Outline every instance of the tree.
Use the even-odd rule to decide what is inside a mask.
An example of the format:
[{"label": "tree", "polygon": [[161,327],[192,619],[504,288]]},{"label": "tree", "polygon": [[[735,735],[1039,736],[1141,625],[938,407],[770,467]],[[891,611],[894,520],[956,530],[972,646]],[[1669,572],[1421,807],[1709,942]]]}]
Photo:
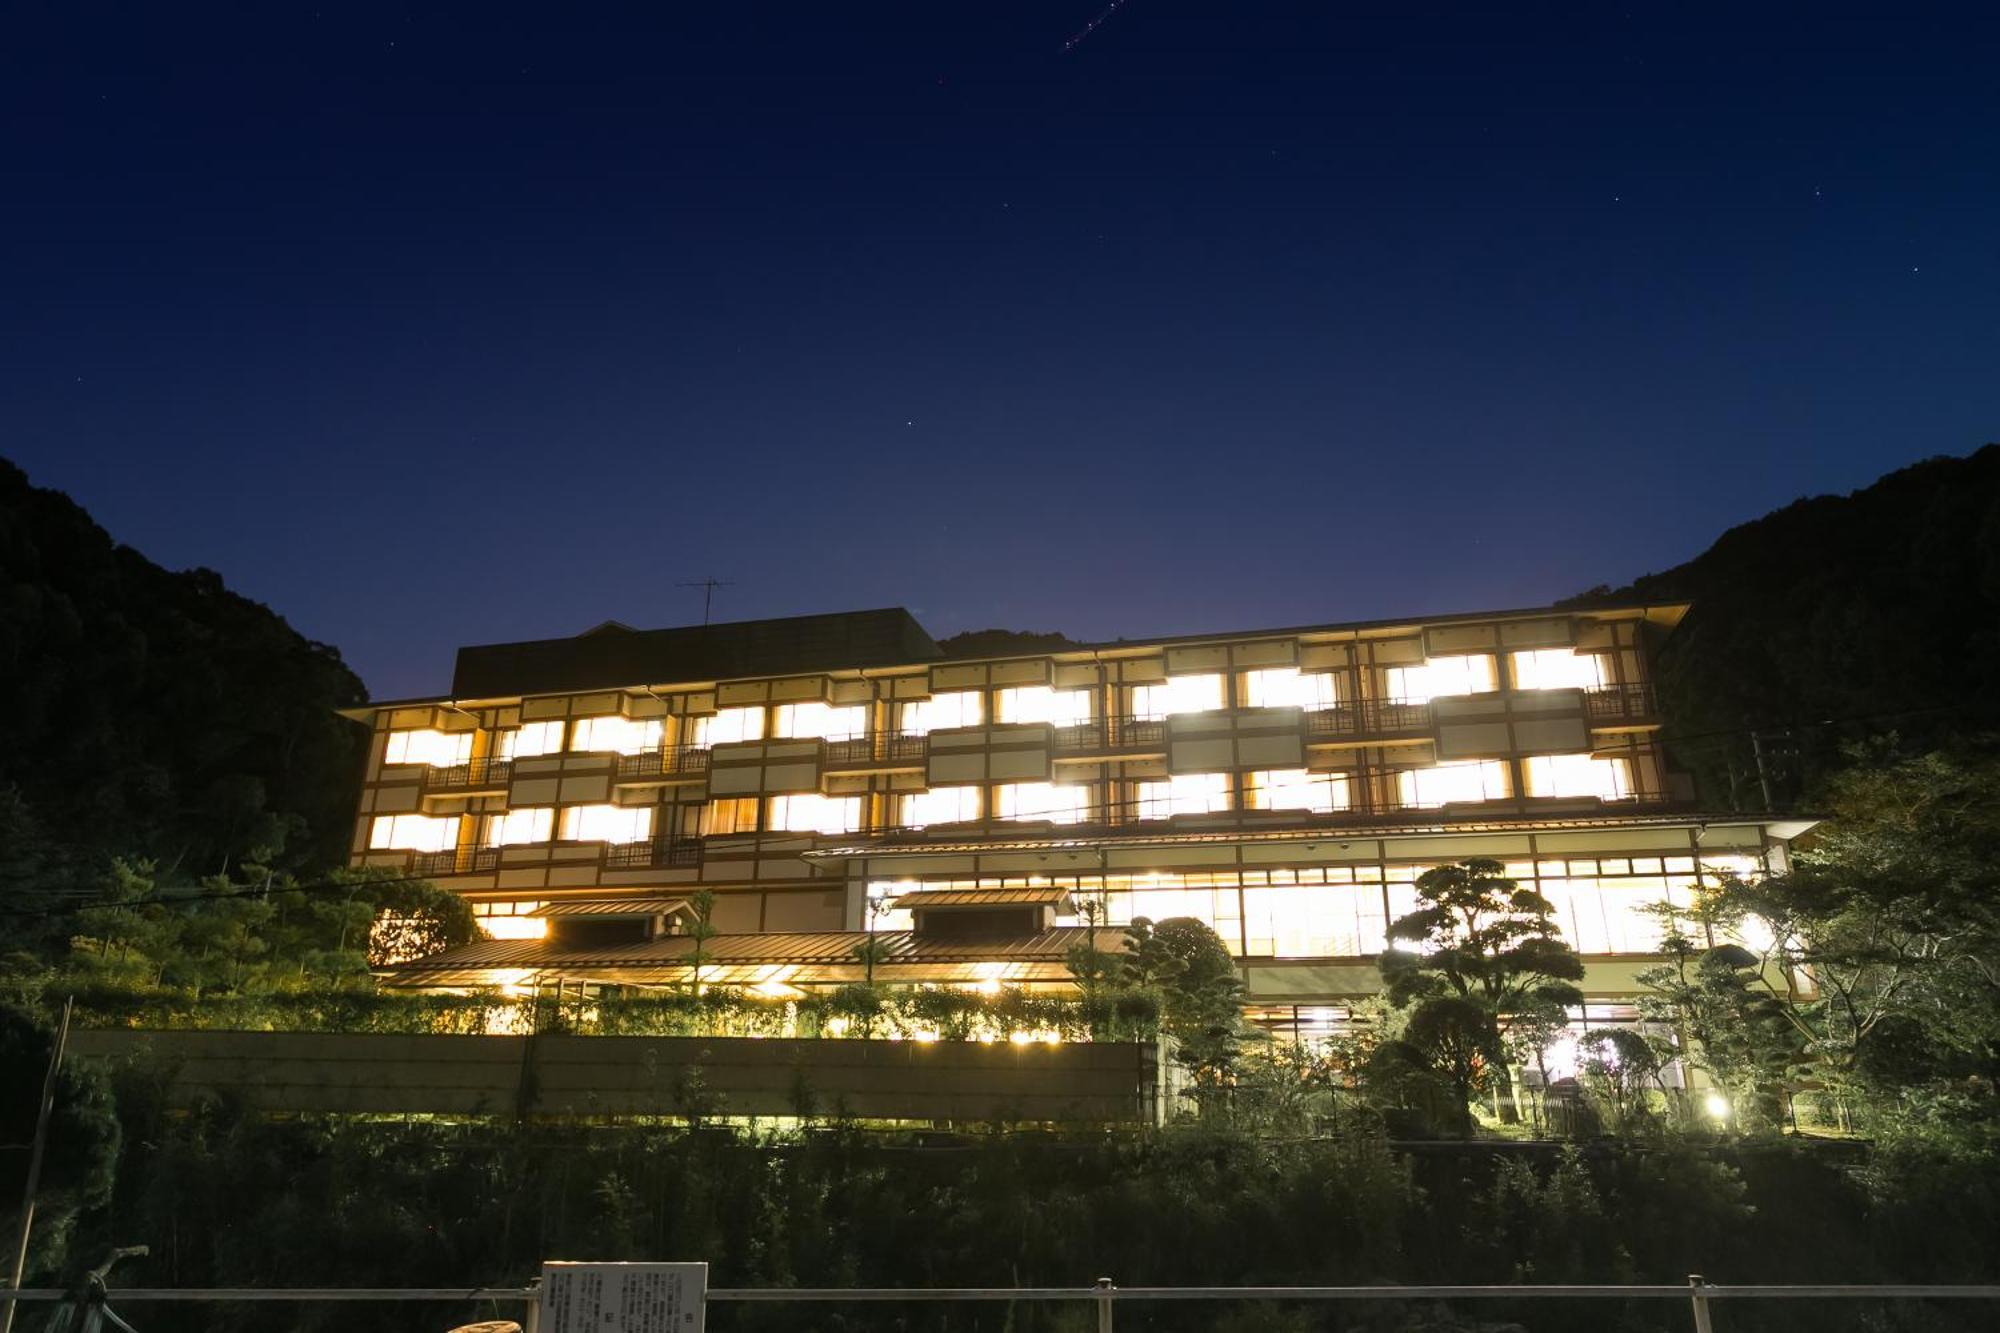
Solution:
[{"label": "tree", "polygon": [[[1400,1009],[1448,998],[1476,1003],[1489,1016],[1496,1040],[1512,1033],[1542,1035],[1562,1026],[1568,1007],[1582,1004],[1583,965],[1554,922],[1554,906],[1536,890],[1505,877],[1502,863],[1488,859],[1471,859],[1427,870],[1415,883],[1419,908],[1392,923],[1387,933],[1390,946],[1378,960],[1388,999]],[[1494,1077],[1502,1093],[1512,1093],[1504,1053],[1495,1054]],[[1449,1026],[1469,1033],[1468,1021],[1459,1009],[1449,1010]],[[1512,1121],[1519,1114],[1508,1096],[1502,1102],[1502,1117]]]},{"label": "tree", "polygon": [[1137,917],[1127,929],[1127,949],[1122,965],[1122,979],[1137,986],[1157,988],[1162,996],[1162,1029],[1177,1041],[1177,1059],[1192,1072],[1196,1097],[1208,1108],[1219,1104],[1234,1073],[1243,1033],[1242,1010],[1244,983],[1226,946],[1211,927],[1195,918],[1171,918],[1156,922]]}]

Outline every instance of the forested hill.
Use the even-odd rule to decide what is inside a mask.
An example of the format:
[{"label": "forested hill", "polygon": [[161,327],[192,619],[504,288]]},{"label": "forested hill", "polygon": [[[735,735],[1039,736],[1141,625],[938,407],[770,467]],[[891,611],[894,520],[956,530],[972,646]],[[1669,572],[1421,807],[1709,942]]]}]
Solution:
[{"label": "forested hill", "polygon": [[212,570],[171,572],[117,543],[66,495],[32,486],[22,470],[0,458],[0,679],[6,685],[6,713],[0,728],[0,841],[15,860],[37,846],[147,855],[187,873],[207,873],[249,854],[277,849],[277,864],[300,869],[337,864],[345,855],[364,734],[332,710],[364,699],[364,688],[331,647],[305,639],[269,608],[230,592]]},{"label": "forested hill", "polygon": [[1990,445],[1967,457],[1931,459],[1893,473],[1850,495],[1807,498],[1726,532],[1696,559],[1615,590],[1598,588],[1574,600],[1578,605],[1636,599],[1693,601],[1694,609],[1662,651],[1661,689],[1679,759],[1697,769],[1711,798],[1726,789],[1732,764],[1742,789],[1753,768],[1747,728],[1760,730],[1781,777],[1781,793],[1800,797],[1838,757],[1841,745],[1861,736],[1894,731],[1912,745],[1949,743],[2000,726],[2000,445]]}]

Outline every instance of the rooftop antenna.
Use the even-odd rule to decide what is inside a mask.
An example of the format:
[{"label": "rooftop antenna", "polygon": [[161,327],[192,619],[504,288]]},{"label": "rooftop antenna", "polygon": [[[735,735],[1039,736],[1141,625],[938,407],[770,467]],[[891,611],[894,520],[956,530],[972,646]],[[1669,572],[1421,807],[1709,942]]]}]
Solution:
[{"label": "rooftop antenna", "polygon": [[730,582],[717,580],[712,574],[700,580],[678,583],[674,586],[691,588],[699,587],[704,589],[704,617],[702,622],[705,627],[710,623],[714,590],[734,585]]}]

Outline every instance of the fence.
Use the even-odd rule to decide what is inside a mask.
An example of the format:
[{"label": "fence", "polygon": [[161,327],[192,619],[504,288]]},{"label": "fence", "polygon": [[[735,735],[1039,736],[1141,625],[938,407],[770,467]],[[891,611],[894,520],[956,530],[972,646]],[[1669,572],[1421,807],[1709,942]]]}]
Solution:
[{"label": "fence", "polygon": [[1156,1123],[1172,1101],[1172,1068],[1155,1043],[1075,1042],[1061,1044],[622,1036],[486,1036],[173,1030],[85,1029],[71,1034],[71,1049],[82,1059],[147,1060],[159,1071],[169,1104],[186,1107],[218,1094],[267,1112],[506,1114],[559,1117],[621,1115],[783,1116],[813,1114],[921,1122]]},{"label": "fence", "polygon": [[[1741,1300],[2000,1300],[2000,1285],[1717,1285],[1691,1274],[1684,1285],[1502,1285],[1231,1287],[1118,1287],[1106,1278],[1089,1287],[1002,1288],[710,1288],[705,1295],[706,1304],[1050,1302],[1085,1302],[1095,1307],[1098,1333],[1112,1333],[1118,1304],[1136,1302],[1399,1302],[1404,1301],[1651,1300],[1686,1303],[1694,1333],[1714,1333],[1713,1306]],[[118,1289],[107,1293],[111,1304],[149,1302],[234,1303],[402,1302],[520,1307],[523,1329],[535,1333],[541,1307],[537,1287],[505,1288]],[[70,1294],[56,1289],[24,1289],[12,1295],[22,1303],[60,1301]]]}]

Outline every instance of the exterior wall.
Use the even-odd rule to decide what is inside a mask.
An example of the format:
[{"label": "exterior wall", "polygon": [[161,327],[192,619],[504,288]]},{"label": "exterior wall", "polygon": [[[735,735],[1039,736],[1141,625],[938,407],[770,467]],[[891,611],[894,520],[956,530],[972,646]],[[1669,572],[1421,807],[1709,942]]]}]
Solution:
[{"label": "exterior wall", "polygon": [[844,1114],[864,1119],[1152,1124],[1160,1114],[1165,1073],[1155,1045],[1123,1043],[1040,1044],[736,1038],[538,1037],[165,1031],[83,1030],[72,1035],[72,1050],[84,1059],[159,1061],[165,1066],[168,1104],[184,1108],[221,1095],[266,1112],[416,1113],[555,1117],[682,1114],[682,1091],[698,1069],[704,1099],[714,1098],[713,1115],[788,1116],[800,1113],[800,1088],[808,1089],[819,1114]]},{"label": "exterior wall", "polygon": [[[1378,884],[1442,861],[1480,855],[1533,866],[1554,857],[1743,857],[1769,865],[1783,850],[1757,826],[1668,818],[1685,792],[1663,761],[1648,671],[1651,646],[1678,619],[1679,609],[1626,608],[1578,613],[1548,610],[1392,624],[1278,631],[745,680],[634,683],[619,691],[382,706],[371,715],[375,732],[353,845],[353,863],[423,875],[470,897],[479,912],[513,913],[554,897],[714,891],[714,926],[724,934],[867,929],[871,885],[1065,875],[1236,876],[1235,949],[1257,997],[1348,995],[1356,963],[1339,952],[1302,959],[1260,950],[1249,926],[1251,877],[1373,865]],[[659,727],[659,743],[635,754],[560,752],[502,760],[502,734],[522,725],[557,723],[572,741],[580,724],[605,717]],[[1529,794],[1532,761],[1547,754],[1622,758],[1630,785],[1622,800]],[[1081,825],[992,819],[1002,785],[1047,783],[1088,792],[1089,815]],[[1288,770],[1338,780],[1341,806],[1327,813],[1251,808],[1261,771]],[[1441,807],[1413,803],[1407,773],[1440,763],[1491,764],[1494,794]],[[1491,690],[1417,700],[1398,693],[1408,669],[1466,655],[1491,657]],[[629,845],[564,839],[565,810],[600,805],[650,811],[652,838]],[[979,787],[984,822],[913,831],[903,826],[905,797],[934,787]],[[1523,689],[1511,653],[1566,650],[1593,655],[1600,676],[1585,687]],[[1004,691],[1043,688],[1087,694],[1090,720],[1072,724],[1002,720]],[[471,736],[470,763],[431,767],[385,763],[390,735],[410,729]],[[396,814],[451,820],[449,845],[431,854],[370,848],[373,820]],[[1216,775],[1224,808],[1148,820],[1141,793],[1192,775]],[[773,733],[784,706],[861,708],[865,731],[792,740]],[[553,837],[524,845],[482,846],[486,820],[523,807],[552,809]],[[912,735],[906,715],[924,700],[955,691],[978,695],[978,722]],[[800,799],[854,802],[852,826],[832,834],[772,827],[779,812]],[[1141,700],[1206,674],[1220,677],[1218,709],[1141,716]],[[766,710],[748,737],[697,748],[704,718],[742,707]],[[1294,670],[1315,678],[1317,692],[1302,706],[1258,698],[1260,672]],[[1393,824],[1423,824],[1425,834],[1384,835]]]}]

